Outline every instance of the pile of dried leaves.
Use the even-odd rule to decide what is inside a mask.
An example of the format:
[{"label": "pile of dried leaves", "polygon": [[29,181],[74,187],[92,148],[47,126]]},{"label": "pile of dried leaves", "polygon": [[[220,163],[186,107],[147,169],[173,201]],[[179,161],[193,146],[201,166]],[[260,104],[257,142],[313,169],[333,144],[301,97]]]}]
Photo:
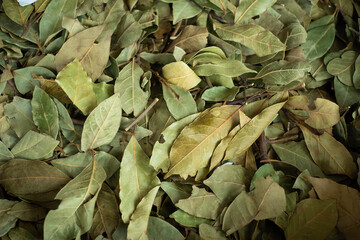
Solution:
[{"label": "pile of dried leaves", "polygon": [[359,43],[360,3],[356,0],[87,0],[48,0],[26,1],[0,0],[0,235],[3,240],[31,239],[61,240],[74,239],[279,239],[360,239],[360,201],[358,165],[360,161],[360,68]]}]

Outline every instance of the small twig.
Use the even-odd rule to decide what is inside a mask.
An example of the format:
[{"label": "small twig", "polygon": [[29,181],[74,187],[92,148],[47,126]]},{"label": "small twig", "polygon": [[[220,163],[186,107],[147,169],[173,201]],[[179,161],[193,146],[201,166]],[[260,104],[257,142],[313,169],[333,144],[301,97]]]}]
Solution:
[{"label": "small twig", "polygon": [[205,79],[207,84],[210,88],[213,87],[213,86],[208,76],[205,76]]},{"label": "small twig", "polygon": [[282,162],[279,160],[271,159],[267,159],[265,160],[261,160],[260,163],[267,163],[278,162]]},{"label": "small twig", "polygon": [[136,118],[126,129],[125,127],[125,131],[129,131],[129,129],[133,127],[135,125],[150,111],[159,100],[158,98],[155,98],[153,102]]},{"label": "small twig", "polygon": [[297,140],[300,137],[297,135],[292,135],[288,136],[281,138],[273,140],[268,140],[268,142],[269,144],[284,143],[291,141]]},{"label": "small twig", "polygon": [[71,118],[73,123],[77,125],[84,125],[85,121],[84,120],[74,119],[76,118]]}]

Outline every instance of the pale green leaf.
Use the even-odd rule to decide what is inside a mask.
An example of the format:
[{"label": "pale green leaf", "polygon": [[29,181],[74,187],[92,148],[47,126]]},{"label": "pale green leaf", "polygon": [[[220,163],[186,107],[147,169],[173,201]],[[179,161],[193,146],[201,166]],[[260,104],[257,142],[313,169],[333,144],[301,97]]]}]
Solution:
[{"label": "pale green leaf", "polygon": [[158,217],[154,217],[150,216],[148,223],[148,226],[146,234],[149,240],[165,239],[170,240],[180,240],[184,239],[184,237],[179,231],[179,230],[172,225],[166,221]]},{"label": "pale green leaf", "polygon": [[2,6],[4,11],[9,18],[13,21],[20,25],[25,26],[26,26],[27,21],[31,14],[34,8],[34,5],[20,6],[16,0],[5,0],[3,1],[2,2]]},{"label": "pale green leaf", "polygon": [[236,10],[235,17],[235,23],[241,22],[245,22],[255,16],[260,14],[264,12],[273,5],[276,1],[277,0],[245,0],[241,2]]},{"label": "pale green leaf", "polygon": [[32,111],[34,123],[38,126],[39,131],[53,137],[55,140],[58,134],[59,128],[59,124],[58,111],[55,104],[48,94],[41,89],[36,86],[33,93],[33,98],[31,102],[32,107]]},{"label": "pale green leaf", "polygon": [[0,162],[3,162],[11,159],[15,157],[14,156],[12,153],[5,144],[1,141],[0,142]]},{"label": "pale green leaf", "polygon": [[183,88],[187,90],[192,88],[196,86],[201,80],[187,64],[181,61],[177,62],[169,63],[162,68],[162,72],[164,77],[168,82]]},{"label": "pale green leaf", "polygon": [[54,150],[59,143],[60,142],[47,135],[42,134],[29,130],[25,135],[12,149],[11,151],[15,157],[28,159],[35,160],[39,160],[47,158],[52,156]]},{"label": "pale green leaf", "polygon": [[86,151],[90,149],[94,149],[100,146],[110,143],[115,136],[120,126],[122,111],[121,109],[120,94],[114,94],[113,96],[107,99],[102,102],[93,110],[85,121],[81,139],[81,150]]}]

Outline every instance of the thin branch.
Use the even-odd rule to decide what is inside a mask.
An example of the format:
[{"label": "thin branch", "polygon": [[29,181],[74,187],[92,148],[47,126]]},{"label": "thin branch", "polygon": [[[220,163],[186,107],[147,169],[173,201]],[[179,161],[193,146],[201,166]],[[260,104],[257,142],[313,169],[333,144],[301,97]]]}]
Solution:
[{"label": "thin branch", "polygon": [[158,98],[155,98],[153,102],[136,118],[126,129],[125,127],[125,131],[129,131],[129,129],[133,127],[135,125],[150,111],[159,100]]},{"label": "thin branch", "polygon": [[280,138],[273,140],[268,140],[268,142],[269,144],[284,143],[296,140],[298,140],[299,136],[296,134],[297,135],[292,135]]},{"label": "thin branch", "polygon": [[259,142],[258,146],[259,144],[259,159],[262,160],[266,160],[268,159],[267,148],[267,143],[268,143],[266,139],[265,134],[263,131],[258,141]]}]

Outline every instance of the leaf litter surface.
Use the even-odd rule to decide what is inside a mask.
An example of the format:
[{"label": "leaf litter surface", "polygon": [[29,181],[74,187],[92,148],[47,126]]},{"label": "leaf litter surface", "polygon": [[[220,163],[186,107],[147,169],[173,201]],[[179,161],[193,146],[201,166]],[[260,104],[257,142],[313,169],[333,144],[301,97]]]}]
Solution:
[{"label": "leaf litter surface", "polygon": [[8,240],[33,239],[57,240],[86,239],[103,240],[142,239],[213,239],[222,240],[273,239],[356,240],[360,239],[360,29],[360,2],[355,0],[61,0],[0,0],[0,239]]}]

